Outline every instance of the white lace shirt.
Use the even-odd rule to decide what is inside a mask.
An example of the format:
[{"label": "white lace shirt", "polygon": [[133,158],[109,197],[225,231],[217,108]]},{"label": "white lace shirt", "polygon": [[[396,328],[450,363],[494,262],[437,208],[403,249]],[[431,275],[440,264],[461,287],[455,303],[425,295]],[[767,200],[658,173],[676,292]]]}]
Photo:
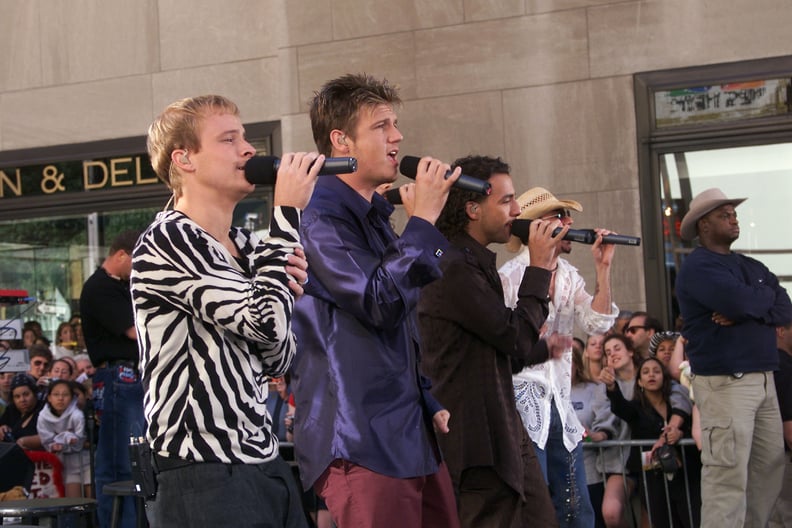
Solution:
[{"label": "white lace shirt", "polygon": [[[551,400],[555,400],[564,430],[564,445],[571,452],[582,438],[584,428],[580,423],[572,406],[570,397],[571,387],[572,349],[568,348],[560,358],[549,360],[543,363],[527,367],[513,377],[513,382],[517,407],[529,436],[543,450],[548,439],[551,411]],[[554,294],[549,305],[549,313],[546,327],[551,329],[558,310],[573,310],[578,325],[586,334],[605,333],[613,324],[618,314],[618,307],[612,303],[610,313],[604,314],[594,311],[591,306],[593,297],[585,289],[585,282],[576,268],[559,257],[555,278]],[[523,246],[520,252],[498,270],[503,286],[506,305],[512,308],[516,306],[519,287],[526,267],[531,263],[527,246]]]}]

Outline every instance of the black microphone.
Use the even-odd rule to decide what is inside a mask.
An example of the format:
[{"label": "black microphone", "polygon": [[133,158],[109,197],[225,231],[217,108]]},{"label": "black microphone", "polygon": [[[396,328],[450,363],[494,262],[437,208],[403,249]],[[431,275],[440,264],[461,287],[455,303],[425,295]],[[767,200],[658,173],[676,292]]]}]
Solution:
[{"label": "black microphone", "polygon": [[395,205],[400,205],[403,203],[399,189],[400,188],[393,188],[386,191],[383,196],[390,204]]},{"label": "black microphone", "polygon": [[[576,242],[588,244],[593,244],[597,238],[597,233],[592,229],[569,229],[563,239]],[[532,220],[528,219],[515,219],[512,223],[511,230],[511,234],[519,238],[523,244],[527,244],[529,233],[529,227]],[[641,239],[638,237],[614,234],[607,234],[602,237],[603,243],[610,244],[636,246],[640,246]],[[554,230],[553,236],[557,236],[563,229],[559,227]]]},{"label": "black microphone", "polygon": [[[254,156],[248,160],[245,166],[245,177],[248,182],[255,184],[274,184],[276,180],[277,172],[280,165],[280,159],[273,156]],[[327,175],[351,173],[357,171],[357,162],[356,158],[350,157],[341,157],[337,158],[326,158],[320,171],[319,175]]]},{"label": "black microphone", "polygon": [[[462,174],[452,186],[460,189],[475,192],[486,195],[491,194],[491,183]],[[411,179],[415,179],[417,173],[418,165],[420,158],[412,156],[404,156],[400,163],[400,173]],[[452,174],[452,170],[446,173],[446,179]]]}]

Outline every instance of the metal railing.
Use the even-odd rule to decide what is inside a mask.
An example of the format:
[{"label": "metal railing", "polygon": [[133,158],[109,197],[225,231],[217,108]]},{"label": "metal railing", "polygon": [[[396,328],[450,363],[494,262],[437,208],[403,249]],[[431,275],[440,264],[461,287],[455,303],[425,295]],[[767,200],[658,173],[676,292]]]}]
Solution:
[{"label": "metal railing", "polygon": [[[648,450],[655,444],[656,440],[608,440],[599,442],[585,442],[581,445],[586,449],[597,449],[601,459],[604,455],[605,449],[618,448],[620,460],[627,460],[630,449],[636,448]],[[675,474],[676,478],[684,478],[684,485],[689,527],[697,526],[694,519],[700,516],[694,514],[693,509],[696,505],[700,510],[700,498],[691,497],[691,483],[688,478],[690,465],[698,462],[689,459],[685,449],[678,449],[682,466]],[[626,467],[622,464],[621,473],[623,478],[625,495],[631,502],[626,506],[632,513],[631,518],[632,526],[636,528],[641,527],[641,505],[633,503],[630,491],[627,486],[627,477],[634,474],[628,473]],[[643,470],[641,473],[643,497],[650,526],[657,528],[666,528],[663,526],[654,526],[647,477],[647,473],[654,470]],[[666,512],[668,516],[668,526],[673,526],[672,500],[669,489],[668,478],[663,478]],[[685,447],[690,446],[696,447],[692,438],[686,438],[679,441],[675,446]],[[603,471],[601,475],[603,482],[607,482],[607,476]],[[695,490],[700,493],[700,483],[696,483]]]}]

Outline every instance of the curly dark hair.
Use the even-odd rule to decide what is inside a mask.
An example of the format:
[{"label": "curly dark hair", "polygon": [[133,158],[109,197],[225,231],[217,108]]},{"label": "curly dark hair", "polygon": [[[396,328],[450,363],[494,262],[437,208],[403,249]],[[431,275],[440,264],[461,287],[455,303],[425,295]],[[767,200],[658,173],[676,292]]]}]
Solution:
[{"label": "curly dark hair", "polygon": [[[465,206],[469,202],[481,203],[488,197],[477,192],[462,190],[455,187],[450,190],[448,199],[436,223],[436,227],[449,239],[465,231],[470,220],[466,213]],[[463,174],[486,182],[494,174],[510,174],[510,166],[500,158],[475,155],[470,155],[453,161],[452,168],[461,167]]]}]

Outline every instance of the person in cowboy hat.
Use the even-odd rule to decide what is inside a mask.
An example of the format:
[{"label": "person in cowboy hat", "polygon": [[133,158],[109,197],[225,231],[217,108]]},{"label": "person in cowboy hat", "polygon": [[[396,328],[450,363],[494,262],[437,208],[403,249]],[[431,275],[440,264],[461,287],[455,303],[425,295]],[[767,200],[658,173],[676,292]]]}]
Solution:
[{"label": "person in cowboy hat", "polygon": [[735,208],[746,198],[729,198],[719,189],[712,187],[695,196],[681,224],[680,234],[683,239],[692,240],[697,234],[701,244],[684,259],[677,278],[676,290],[682,317],[685,322],[682,333],[687,340],[686,349],[693,373],[692,385],[701,417],[702,443],[702,527],[765,526],[782,485],[784,452],[782,427],[773,376],[779,361],[776,349],[775,327],[785,325],[792,321],[792,304],[786,291],[764,264],[752,258],[731,251],[730,247],[739,237],[740,231]]},{"label": "person in cowboy hat", "polygon": [[[594,525],[594,512],[588,493],[581,444],[584,430],[570,401],[572,360],[571,342],[561,357],[537,365],[527,366],[513,378],[517,407],[534,446],[553,499],[557,517],[563,527],[588,527]],[[573,317],[587,334],[604,334],[612,327],[620,311],[611,300],[610,271],[615,247],[611,244],[603,244],[599,237],[591,248],[596,269],[597,285],[594,297],[585,290],[585,282],[576,269],[558,254],[570,254],[572,242],[565,240],[559,242],[559,250],[552,259],[550,267],[553,272],[549,290],[550,305],[545,333],[549,335],[566,319],[568,332],[571,337]],[[566,226],[574,223],[569,210],[582,211],[582,205],[573,200],[560,200],[545,188],[535,187],[517,197],[521,219],[544,220],[556,219]],[[506,248],[518,254],[499,269],[507,306],[516,306],[522,276],[532,260],[528,249],[517,236],[512,235]],[[533,384],[543,390],[523,390]],[[603,229],[596,229],[599,235],[610,233]],[[539,393],[547,394],[551,397],[539,397]]]}]

